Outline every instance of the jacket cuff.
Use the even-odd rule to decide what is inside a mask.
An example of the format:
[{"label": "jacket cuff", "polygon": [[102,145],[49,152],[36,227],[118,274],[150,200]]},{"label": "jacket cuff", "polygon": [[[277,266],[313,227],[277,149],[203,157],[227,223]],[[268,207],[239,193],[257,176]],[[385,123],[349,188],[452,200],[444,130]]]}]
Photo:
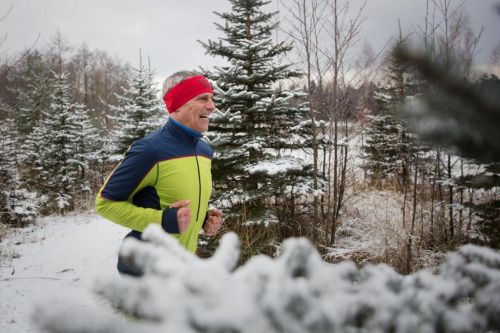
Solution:
[{"label": "jacket cuff", "polygon": [[162,227],[167,233],[174,234],[179,234],[180,232],[178,225],[177,216],[177,214],[178,208],[168,208],[164,210],[163,211],[162,218],[162,222],[161,223]]}]

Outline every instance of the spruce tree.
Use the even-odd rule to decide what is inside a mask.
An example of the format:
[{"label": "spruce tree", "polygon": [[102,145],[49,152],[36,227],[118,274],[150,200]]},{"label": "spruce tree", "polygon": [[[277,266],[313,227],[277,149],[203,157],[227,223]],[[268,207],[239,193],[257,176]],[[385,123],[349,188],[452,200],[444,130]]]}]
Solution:
[{"label": "spruce tree", "polygon": [[[2,184],[2,189],[0,192],[1,223],[5,223],[10,221],[9,194],[12,190],[14,186],[16,169],[16,164],[14,151],[15,139],[13,139],[11,133],[12,127],[11,125],[13,120],[8,119],[4,120],[0,120],[0,181]],[[3,110],[7,107],[4,105],[0,105],[0,106]]]},{"label": "spruce tree", "polygon": [[89,110],[82,104],[75,103],[71,120],[75,127],[74,144],[74,151],[73,158],[78,170],[76,176],[74,190],[83,192],[84,193],[90,193],[92,189],[90,182],[90,179],[94,177],[97,172],[98,171],[91,168],[96,165],[99,158],[98,153],[101,148],[101,140],[97,129],[93,124],[89,115]]},{"label": "spruce tree", "polygon": [[[413,139],[413,135],[409,132],[407,124],[403,120],[396,117],[396,109],[404,100],[413,98],[418,92],[421,82],[412,68],[400,60],[391,52],[387,58],[384,68],[385,80],[374,93],[373,97],[379,110],[378,114],[370,117],[370,123],[365,132],[367,136],[366,144],[363,148],[365,155],[365,161],[364,168],[368,170],[372,179],[377,185],[381,185],[381,181],[391,176],[396,176],[399,183],[406,184],[409,178],[409,171],[411,162],[418,154],[418,150],[426,150],[422,147],[417,147]],[[405,40],[401,35],[393,48],[403,47]]]},{"label": "spruce tree", "polygon": [[46,199],[44,186],[45,181],[42,177],[42,173],[43,167],[42,163],[44,152],[48,148],[45,144],[50,139],[45,131],[41,126],[46,113],[51,107],[53,101],[54,79],[54,74],[51,70],[51,66],[42,54],[36,51],[27,54],[23,61],[19,64],[19,68],[8,77],[8,90],[11,94],[14,101],[12,117],[16,122],[16,127],[19,134],[17,140],[21,147],[21,153],[19,156],[19,161],[24,167],[19,170],[21,179],[27,188],[43,195],[39,198],[42,202]]},{"label": "spruce tree", "polygon": [[17,129],[22,139],[30,134],[42,118],[42,112],[50,106],[51,102],[51,95],[46,93],[52,89],[53,83],[53,76],[47,63],[39,52],[35,51],[31,53],[28,53],[20,64],[18,69],[9,74],[8,81],[9,90],[15,99],[14,106],[13,118],[16,122]]},{"label": "spruce tree", "polygon": [[[0,180],[2,187],[0,190],[0,223],[10,224],[17,226],[21,226],[34,221],[38,214],[38,206],[36,197],[36,193],[27,190],[26,186],[19,177],[18,168],[18,164],[20,152],[16,122],[12,119],[8,118],[0,121]],[[5,109],[9,107],[4,105],[0,105],[0,109]]]},{"label": "spruce tree", "polygon": [[110,106],[115,115],[111,118],[117,121],[118,128],[113,132],[116,148],[116,153],[123,154],[134,141],[143,137],[157,129],[161,126],[165,111],[163,106],[158,98],[158,91],[153,81],[153,73],[142,64],[142,57],[138,68],[132,68],[132,73],[128,81],[128,85],[122,88],[124,93],[116,96],[121,103],[121,105]]},{"label": "spruce tree", "polygon": [[88,166],[88,159],[91,152],[91,143],[95,136],[95,131],[92,127],[84,106],[75,102],[71,92],[71,87],[67,79],[67,73],[54,73],[54,86],[51,96],[52,102],[49,108],[43,112],[43,118],[33,132],[25,146],[28,150],[27,160],[32,163],[31,168],[37,172],[34,187],[47,197],[47,207],[49,211],[57,208],[62,211],[71,210],[74,206],[74,198],[83,190],[88,190],[87,180],[83,177],[84,171]]},{"label": "spruce tree", "polygon": [[229,210],[228,217],[242,221],[264,223],[282,221],[291,215],[279,210],[288,204],[293,205],[293,198],[311,192],[311,164],[291,155],[291,150],[304,148],[310,141],[309,135],[302,125],[305,121],[309,107],[296,100],[304,94],[294,91],[276,88],[278,81],[300,76],[298,72],[291,69],[290,64],[280,64],[278,59],[291,50],[291,45],[273,41],[272,34],[279,25],[273,21],[276,12],[264,12],[264,7],[270,1],[254,0],[230,0],[232,11],[224,13],[215,13],[224,23],[214,23],[224,36],[215,41],[201,42],[208,54],[226,59],[228,64],[205,73],[216,85],[215,103],[219,109],[212,117],[210,130],[207,136],[216,154],[213,165],[214,193],[217,205]]},{"label": "spruce tree", "polygon": [[384,114],[386,115],[369,116],[370,122],[369,126],[365,132],[367,138],[363,147],[365,155],[365,161],[363,167],[368,171],[372,183],[380,187],[383,180],[394,174],[398,171],[401,161],[399,142],[401,127],[391,114]]}]

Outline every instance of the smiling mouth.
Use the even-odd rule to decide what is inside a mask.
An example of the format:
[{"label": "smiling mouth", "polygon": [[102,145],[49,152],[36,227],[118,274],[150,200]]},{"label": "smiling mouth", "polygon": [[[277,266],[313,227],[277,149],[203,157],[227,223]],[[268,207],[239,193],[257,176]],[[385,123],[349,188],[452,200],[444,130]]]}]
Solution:
[{"label": "smiling mouth", "polygon": [[208,119],[208,115],[201,115],[200,118],[207,119]]}]

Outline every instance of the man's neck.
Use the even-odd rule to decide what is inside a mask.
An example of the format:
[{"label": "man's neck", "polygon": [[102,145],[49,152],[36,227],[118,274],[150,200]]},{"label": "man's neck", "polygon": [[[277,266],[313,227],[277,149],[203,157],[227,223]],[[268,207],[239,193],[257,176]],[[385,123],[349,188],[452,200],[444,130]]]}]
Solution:
[{"label": "man's neck", "polygon": [[171,115],[169,118],[169,121],[173,123],[173,124],[181,129],[190,136],[194,138],[198,138],[201,137],[201,133],[188,127],[177,120],[175,120]]}]

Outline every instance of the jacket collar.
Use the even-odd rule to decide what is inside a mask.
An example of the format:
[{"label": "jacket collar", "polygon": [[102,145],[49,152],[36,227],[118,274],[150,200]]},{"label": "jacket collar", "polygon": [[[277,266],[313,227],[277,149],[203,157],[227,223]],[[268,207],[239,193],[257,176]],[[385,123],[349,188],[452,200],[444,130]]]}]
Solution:
[{"label": "jacket collar", "polygon": [[171,117],[170,116],[166,125],[167,128],[174,131],[181,139],[185,140],[190,143],[193,144],[197,143],[200,138],[203,137],[201,133],[190,128],[177,121]]}]

